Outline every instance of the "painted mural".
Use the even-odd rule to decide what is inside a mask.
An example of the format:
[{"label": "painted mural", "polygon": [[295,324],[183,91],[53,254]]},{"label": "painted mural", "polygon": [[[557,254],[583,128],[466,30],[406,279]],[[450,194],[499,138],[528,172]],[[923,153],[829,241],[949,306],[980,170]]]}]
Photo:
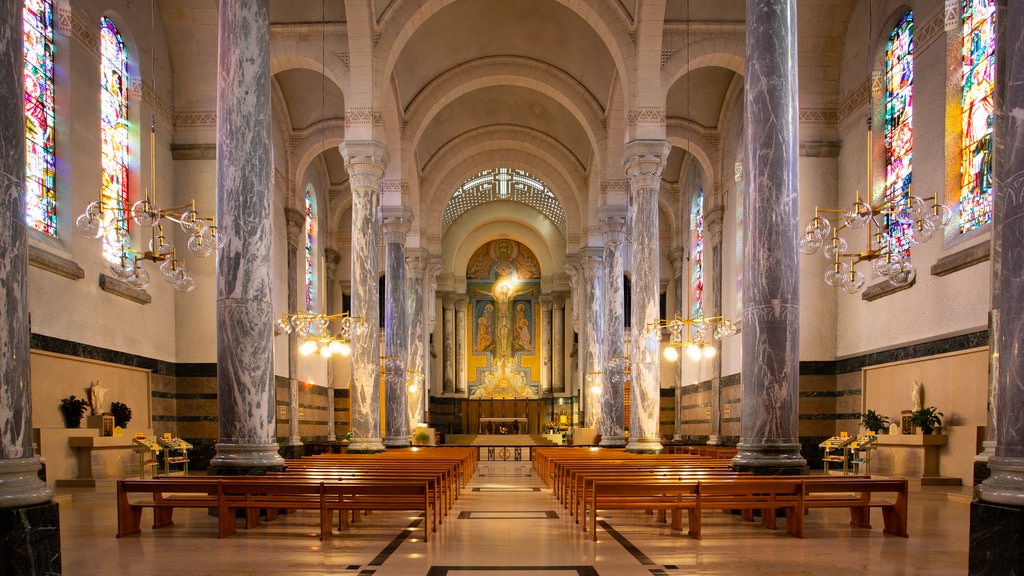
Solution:
[{"label": "painted mural", "polygon": [[467,328],[471,333],[469,340],[471,344],[468,356],[469,392],[471,399],[514,399],[538,397],[540,360],[539,321],[540,267],[535,255],[525,246],[513,240],[502,239],[492,241],[478,248],[467,265],[467,284],[472,320]]}]

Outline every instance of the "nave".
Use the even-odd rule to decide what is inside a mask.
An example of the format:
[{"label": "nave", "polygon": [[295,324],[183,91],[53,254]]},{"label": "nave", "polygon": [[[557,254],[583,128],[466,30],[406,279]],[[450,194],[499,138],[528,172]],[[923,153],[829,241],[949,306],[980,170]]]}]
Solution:
[{"label": "nave", "polygon": [[912,488],[909,501],[909,539],[883,535],[879,510],[872,513],[872,530],[850,528],[846,509],[813,509],[805,519],[806,539],[789,538],[782,527],[772,532],[718,511],[703,514],[703,541],[693,540],[640,512],[613,510],[600,515],[597,543],[580,529],[526,462],[479,462],[479,468],[430,542],[423,543],[420,519],[403,512],[379,512],[322,542],[317,538],[318,520],[315,512],[297,512],[245,531],[240,524],[237,534],[218,541],[216,519],[197,509],[177,509],[174,526],[153,530],[151,511],[143,512],[142,534],[117,539],[114,481],[100,481],[96,489],[60,489],[55,497],[60,507],[64,574],[156,576],[233,574],[239,576],[288,575],[419,576],[592,576],[759,575],[804,576],[837,573],[869,576],[956,575],[966,574],[969,533],[969,496],[962,489]]}]

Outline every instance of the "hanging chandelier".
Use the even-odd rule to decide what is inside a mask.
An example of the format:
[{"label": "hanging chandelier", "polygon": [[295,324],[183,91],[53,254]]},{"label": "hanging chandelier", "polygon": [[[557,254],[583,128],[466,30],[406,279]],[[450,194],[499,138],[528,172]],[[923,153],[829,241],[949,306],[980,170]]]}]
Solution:
[{"label": "hanging chandelier", "polygon": [[366,335],[369,327],[362,318],[350,316],[347,312],[331,315],[308,313],[302,314],[285,314],[276,322],[276,326],[287,335],[293,333],[303,341],[298,348],[300,354],[307,355],[318,353],[327,359],[335,354],[350,355],[352,337]]},{"label": "hanging chandelier", "polygon": [[670,362],[676,362],[679,357],[678,349],[682,349],[691,360],[698,361],[704,358],[713,358],[718,353],[712,339],[719,340],[735,334],[739,331],[732,322],[723,316],[684,318],[677,315],[671,320],[662,320],[648,325],[647,330],[659,339],[662,328],[667,329],[669,337],[663,352],[664,358]]},{"label": "hanging chandelier", "polygon": [[[187,293],[195,289],[196,283],[185,262],[184,257],[179,258],[177,250],[171,238],[165,235],[163,222],[175,222],[189,237],[185,244],[189,252],[203,259],[224,245],[224,237],[218,231],[214,217],[201,216],[196,210],[194,200],[186,204],[169,208],[159,208],[156,199],[156,132],[155,109],[156,105],[155,40],[151,40],[151,69],[153,73],[153,103],[151,113],[150,152],[151,182],[144,199],[135,202],[127,213],[124,206],[115,201],[105,201],[101,192],[99,199],[88,204],[84,212],[76,219],[76,226],[87,238],[106,239],[120,252],[119,261],[111,263],[110,268],[114,275],[139,290],[145,290],[150,284],[150,274],[140,265],[142,260],[159,263],[159,270],[163,278],[180,292]],[[150,237],[145,249],[135,249],[127,227],[129,218],[143,230],[148,228]],[[151,1],[151,29],[155,30],[155,1]]]}]

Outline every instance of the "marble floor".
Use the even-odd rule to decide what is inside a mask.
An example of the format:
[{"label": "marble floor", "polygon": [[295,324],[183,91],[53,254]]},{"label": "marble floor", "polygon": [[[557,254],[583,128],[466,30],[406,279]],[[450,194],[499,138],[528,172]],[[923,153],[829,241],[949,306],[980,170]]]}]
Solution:
[{"label": "marble floor", "polygon": [[96,489],[59,489],[63,573],[67,575],[142,576],[270,575],[439,576],[550,576],[800,575],[855,574],[859,576],[962,575],[968,573],[969,499],[965,489],[923,491],[915,487],[910,496],[909,540],[882,534],[880,511],[872,511],[873,529],[850,528],[847,510],[812,510],[806,518],[807,539],[788,538],[783,530],[769,531],[719,511],[704,513],[704,539],[699,542],[656,522],[643,512],[611,511],[604,515],[597,543],[581,531],[526,463],[483,463],[430,543],[422,542],[421,518],[398,512],[380,512],[325,541],[317,539],[318,517],[313,512],[297,512],[251,529],[222,540],[216,539],[216,520],[200,510],[177,510],[173,527],[151,530],[151,511],[143,512],[143,534],[117,539],[114,481],[101,481]]}]

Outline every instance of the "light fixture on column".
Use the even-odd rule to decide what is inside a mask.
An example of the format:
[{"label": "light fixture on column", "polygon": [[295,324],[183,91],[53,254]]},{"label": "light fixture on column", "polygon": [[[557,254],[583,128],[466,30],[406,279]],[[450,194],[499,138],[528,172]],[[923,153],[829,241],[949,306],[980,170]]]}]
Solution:
[{"label": "light fixture on column", "polygon": [[676,362],[680,356],[677,349],[681,348],[691,360],[697,361],[703,358],[712,358],[718,353],[712,339],[719,340],[735,334],[739,331],[731,321],[723,316],[704,317],[700,316],[691,319],[676,316],[671,320],[660,320],[647,326],[647,331],[659,335],[662,329],[667,329],[669,338],[662,354],[668,362]]},{"label": "light fixture on column", "polygon": [[424,380],[424,376],[422,372],[414,370],[406,370],[406,375],[407,389],[409,393],[415,393],[418,391]]},{"label": "light fixture on column", "polygon": [[364,336],[368,331],[368,326],[360,317],[353,317],[346,313],[331,315],[307,313],[303,314],[285,314],[276,322],[276,326],[285,334],[293,333],[303,341],[299,346],[299,354],[308,355],[318,353],[327,359],[336,353],[346,356],[351,352],[351,341],[354,336]]},{"label": "light fixture on column", "polygon": [[598,371],[599,372],[587,372],[585,379],[587,388],[593,395],[600,395],[603,391],[603,373]]},{"label": "light fixture on column", "polygon": [[[150,161],[151,175],[150,187],[145,193],[145,198],[134,203],[127,214],[123,208],[104,201],[102,197],[90,203],[76,221],[77,229],[90,238],[111,238],[117,242],[121,251],[120,260],[110,265],[112,273],[142,291],[150,285],[150,274],[140,264],[142,260],[160,263],[159,269],[164,279],[179,291],[187,293],[195,289],[195,281],[186,267],[184,257],[180,258],[172,240],[165,233],[163,222],[175,222],[189,237],[186,243],[189,252],[199,257],[206,257],[224,244],[224,237],[218,233],[215,218],[202,216],[196,211],[195,201],[168,208],[158,208],[156,192],[156,131],[155,114],[157,91],[155,60],[155,32],[151,38],[151,68],[153,75],[153,101],[151,105]],[[148,228],[150,237],[146,249],[133,248],[127,227],[129,217],[144,231]],[[155,0],[151,0],[151,29],[155,31]]]}]

